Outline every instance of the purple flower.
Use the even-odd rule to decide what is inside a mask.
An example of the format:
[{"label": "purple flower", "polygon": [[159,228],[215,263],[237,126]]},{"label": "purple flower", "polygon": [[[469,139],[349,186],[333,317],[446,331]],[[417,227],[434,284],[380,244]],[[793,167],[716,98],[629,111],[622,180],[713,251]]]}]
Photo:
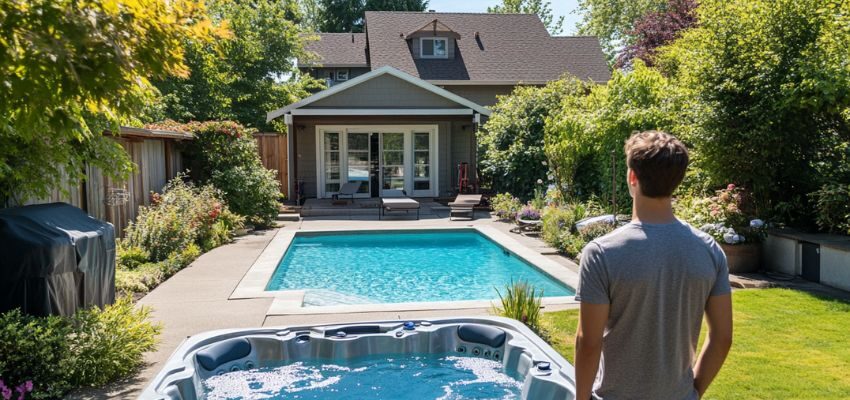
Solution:
[{"label": "purple flower", "polygon": [[537,210],[530,206],[525,206],[518,215],[518,218],[524,220],[540,220],[540,214]]},{"label": "purple flower", "polygon": [[12,396],[12,391],[11,389],[7,387],[3,387],[2,390],[2,395],[5,400],[10,400]]}]

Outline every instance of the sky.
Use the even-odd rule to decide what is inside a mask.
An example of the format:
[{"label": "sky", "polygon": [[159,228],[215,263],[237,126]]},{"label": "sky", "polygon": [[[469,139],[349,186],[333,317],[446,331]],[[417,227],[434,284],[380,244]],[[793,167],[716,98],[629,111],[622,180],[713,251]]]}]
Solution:
[{"label": "sky", "polygon": [[[428,9],[434,10],[438,12],[486,12],[488,6],[493,6],[501,3],[501,0],[429,0],[429,4]],[[576,24],[580,21],[580,16],[573,12],[578,9],[578,0],[550,0],[553,11],[556,16],[565,16],[564,29],[561,35],[575,34]]]}]

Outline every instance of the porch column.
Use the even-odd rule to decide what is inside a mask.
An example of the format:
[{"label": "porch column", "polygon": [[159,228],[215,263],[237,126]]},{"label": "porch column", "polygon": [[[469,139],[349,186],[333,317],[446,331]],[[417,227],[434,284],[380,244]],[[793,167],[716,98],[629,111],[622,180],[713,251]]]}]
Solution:
[{"label": "porch column", "polygon": [[[284,115],[284,121],[286,125],[287,145],[287,184],[287,198],[291,201],[295,195],[293,174],[295,174],[295,161],[293,156],[294,152],[295,141],[294,139],[295,131],[293,123],[293,115],[288,113]],[[297,203],[299,199],[295,199]]]},{"label": "porch column", "polygon": [[477,113],[473,113],[473,125],[471,143],[470,165],[472,169],[472,185],[475,193],[479,192],[478,166],[477,161],[477,135],[481,122],[481,114]]}]

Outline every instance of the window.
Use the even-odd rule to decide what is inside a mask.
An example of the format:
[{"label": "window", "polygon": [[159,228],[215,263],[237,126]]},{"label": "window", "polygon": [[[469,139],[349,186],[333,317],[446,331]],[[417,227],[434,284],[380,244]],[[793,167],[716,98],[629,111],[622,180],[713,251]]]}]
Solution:
[{"label": "window", "polygon": [[336,71],[336,80],[339,81],[344,81],[348,80],[349,76],[349,70],[347,69],[339,69],[337,70]]},{"label": "window", "polygon": [[448,53],[447,49],[448,45],[448,39],[444,38],[420,38],[420,54],[422,58],[448,58]]},{"label": "window", "polygon": [[340,173],[340,134],[337,132],[324,132],[324,157],[325,179],[325,193],[335,193],[339,191],[341,178]]},{"label": "window", "polygon": [[382,156],[383,160],[382,179],[382,189],[398,189],[403,190],[405,185],[404,168],[405,170],[404,153],[404,138],[405,134],[401,132],[384,132],[382,135]]},{"label": "window", "polygon": [[413,171],[414,184],[414,191],[427,190],[431,190],[430,179],[430,133],[426,132],[413,132],[414,172]]}]

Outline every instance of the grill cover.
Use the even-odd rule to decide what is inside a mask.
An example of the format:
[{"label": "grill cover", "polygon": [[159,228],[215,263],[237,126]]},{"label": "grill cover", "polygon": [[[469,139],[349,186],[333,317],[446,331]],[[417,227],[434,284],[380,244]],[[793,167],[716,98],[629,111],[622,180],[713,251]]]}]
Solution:
[{"label": "grill cover", "polygon": [[111,304],[115,297],[115,233],[112,225],[89,216],[80,209],[65,203],[52,203],[12,208],[0,210],[0,313],[19,307],[24,313],[41,316],[50,314],[68,316],[81,308]]}]

